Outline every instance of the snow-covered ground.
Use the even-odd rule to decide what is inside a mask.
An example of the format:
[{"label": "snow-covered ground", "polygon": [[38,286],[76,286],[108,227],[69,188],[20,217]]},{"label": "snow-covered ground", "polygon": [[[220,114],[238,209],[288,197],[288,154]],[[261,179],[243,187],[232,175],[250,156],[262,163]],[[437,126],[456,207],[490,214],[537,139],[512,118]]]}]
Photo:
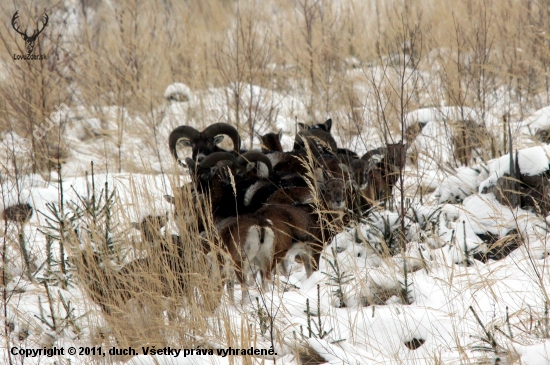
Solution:
[{"label": "snow-covered ground", "polygon": [[[296,354],[307,349],[320,355],[319,363],[338,364],[550,364],[550,277],[548,273],[550,245],[547,219],[534,213],[501,205],[492,194],[485,194],[485,189],[509,172],[509,155],[454,169],[451,137],[446,121],[468,119],[485,126],[498,145],[502,145],[498,105],[492,110],[482,112],[471,108],[450,106],[418,109],[405,114],[404,128],[420,122],[425,126],[411,147],[430,152],[420,156],[417,164],[406,166],[404,183],[409,204],[404,222],[407,250],[390,257],[380,249],[402,225],[396,211],[373,211],[366,220],[348,226],[326,245],[319,270],[307,279],[302,265],[296,263],[283,286],[271,285],[266,293],[251,291],[259,300],[248,306],[233,305],[225,297],[219,310],[205,320],[230,325],[234,338],[246,337],[241,347],[271,350],[276,354],[261,358],[219,356],[227,347],[226,339],[206,330],[209,339],[196,337],[202,349],[211,349],[214,354],[142,355],[131,358],[99,358],[85,355],[24,358],[13,354],[16,364],[78,364],[117,361],[132,364],[301,364]],[[285,151],[292,147],[297,121],[311,121],[299,92],[286,94],[249,84],[231,84],[226,87],[194,90],[178,82],[165,89],[166,103],[147,117],[133,115],[125,108],[113,105],[90,107],[79,106],[53,113],[52,120],[64,123],[63,136],[71,153],[62,168],[62,189],[54,172],[47,180],[39,175],[18,176],[18,180],[7,178],[1,183],[4,207],[28,201],[36,211],[24,231],[31,265],[38,279],[44,276],[48,242],[43,232],[51,213],[49,203],[58,203],[62,190],[65,203],[86,195],[90,185],[91,160],[95,167],[94,183],[97,191],[106,186],[117,191],[117,205],[123,220],[116,225],[137,241],[140,236],[128,228],[147,214],[163,214],[172,209],[162,198],[187,179],[168,152],[167,139],[170,131],[181,124],[192,125],[201,130],[212,123],[247,119],[235,112],[235,95],[240,95],[241,110],[253,110],[248,118],[258,121],[252,129],[243,122],[239,129],[245,147],[260,147],[255,134],[282,130]],[[5,306],[3,340],[10,348],[3,348],[0,361],[7,364],[11,348],[29,349],[82,347],[97,343],[96,334],[101,311],[86,295],[75,277],[67,290],[50,283],[50,301],[44,284],[29,282],[13,224],[7,230],[6,266],[2,268],[7,275]],[[520,172],[529,176],[549,171],[549,145],[537,145],[533,137],[538,129],[550,127],[549,106],[512,125],[514,148],[518,150]],[[382,145],[380,131],[374,123],[375,106],[371,105],[368,77],[378,80],[385,78],[380,68],[372,66],[358,72],[355,90],[364,103],[365,123],[362,130],[349,138],[342,137],[338,124],[343,111],[334,111],[335,137],[339,144],[361,153]],[[28,164],[28,142],[12,132],[2,135],[0,157],[6,166],[13,166],[12,160]],[[473,258],[489,249],[486,236],[503,239],[511,234],[520,235],[522,244],[504,258],[484,262]],[[57,334],[48,325],[48,308],[56,308],[57,316],[67,315],[66,303],[70,303],[72,324],[66,323]],[[264,329],[261,313],[273,317],[274,341]],[[418,186],[436,191],[418,199]],[[243,332],[241,321],[251,324],[251,335]],[[105,352],[114,345],[106,338],[101,346]],[[175,339],[169,346],[174,349],[182,348]],[[398,141],[400,133],[388,131]],[[58,247],[51,249],[59,260]],[[167,230],[177,232],[173,224]]]}]

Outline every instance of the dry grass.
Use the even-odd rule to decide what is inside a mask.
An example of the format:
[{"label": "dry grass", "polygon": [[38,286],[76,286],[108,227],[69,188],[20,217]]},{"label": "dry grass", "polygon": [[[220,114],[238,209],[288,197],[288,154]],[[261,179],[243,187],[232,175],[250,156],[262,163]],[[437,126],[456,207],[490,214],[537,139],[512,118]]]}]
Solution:
[{"label": "dry grass", "polygon": [[[266,107],[260,99],[246,98],[248,83],[284,94],[300,95],[305,111],[302,122],[319,122],[332,115],[343,147],[359,136],[372,133],[391,143],[392,137],[404,133],[405,114],[412,110],[441,104],[467,106],[486,112],[503,109],[509,120],[518,120],[550,102],[548,5],[539,1],[450,0],[430,2],[409,0],[403,2],[350,0],[336,4],[328,0],[273,0],[268,2],[216,0],[200,0],[164,2],[149,0],[121,0],[109,5],[105,0],[76,0],[79,23],[73,26],[61,2],[51,0],[29,1],[0,5],[0,42],[0,133],[11,131],[32,141],[32,155],[7,155],[2,164],[2,175],[13,179],[30,172],[47,176],[70,156],[71,149],[62,138],[68,121],[63,121],[38,141],[31,134],[62,103],[100,119],[103,136],[111,144],[97,147],[110,171],[139,171],[142,166],[124,155],[128,139],[140,135],[157,136],[160,116],[154,112],[166,102],[161,95],[168,84],[181,81],[198,93],[213,87],[226,87],[229,113],[213,117],[231,123],[250,140],[259,128],[275,130],[276,107]],[[141,289],[129,303],[117,303],[117,313],[97,316],[97,310],[87,317],[98,344],[116,339],[121,344],[177,344],[180,349],[200,345],[214,347],[218,338],[227,339],[220,346],[246,347],[252,337],[245,336],[250,324],[244,319],[238,324],[225,305],[227,298],[222,298],[222,305],[213,313],[220,296],[219,275],[208,271],[208,259],[198,248],[202,239],[193,221],[203,218],[208,240],[214,243],[216,235],[207,206],[195,205],[188,191],[177,204],[189,214],[173,219],[184,243],[186,274],[195,287],[184,292],[178,289],[178,278],[171,274],[163,276],[175,293],[169,302],[161,299],[155,274],[140,281]],[[17,9],[22,22],[30,27],[45,12],[51,17],[48,26],[36,42],[34,54],[47,54],[47,61],[13,61],[13,54],[24,53],[24,42],[11,28],[10,19]],[[155,254],[155,247],[136,247],[122,231],[114,268],[106,267],[112,278],[131,255]],[[189,115],[201,129],[212,121],[209,108],[199,100],[200,107]],[[69,236],[66,247],[91,246],[93,236],[100,236],[101,229],[86,238]],[[155,206],[155,201],[135,184],[133,194],[139,206]],[[161,148],[153,137],[140,147],[156,155]],[[481,145],[490,159],[490,137],[465,143]],[[341,227],[325,212],[320,212],[324,226]],[[167,273],[166,263],[154,261],[152,272]],[[131,219],[120,211],[119,225],[128,227]],[[114,116],[103,108],[112,106],[125,109]],[[166,307],[178,309],[169,320],[162,312]],[[308,352],[303,363],[316,363],[317,357]],[[458,158],[463,165],[469,163],[468,151]],[[100,329],[104,320],[113,336]],[[140,123],[129,125],[129,119],[140,118]],[[372,302],[386,301],[383,293]],[[172,188],[182,184],[174,178]],[[82,273],[83,262],[75,262]],[[498,92],[500,99],[488,98]],[[402,185],[397,193],[406,195]],[[113,259],[112,253],[102,259]]]},{"label": "dry grass", "polygon": [[[149,345],[164,346],[177,344],[181,348],[193,348],[198,345],[209,346],[208,338],[222,339],[227,335],[227,346],[231,346],[232,337],[222,325],[229,322],[223,306],[213,314],[220,306],[223,294],[219,269],[202,251],[203,238],[197,233],[197,225],[191,221],[197,216],[211,217],[207,207],[197,206],[188,192],[181,195],[179,203],[185,206],[186,217],[176,217],[173,221],[177,226],[183,245],[179,247],[175,246],[169,236],[159,234],[152,242],[147,242],[131,232],[129,214],[139,216],[139,211],[122,211],[112,212],[112,220],[117,223],[110,239],[116,243],[112,249],[105,245],[105,225],[98,225],[86,234],[67,235],[64,245],[71,248],[69,254],[71,258],[69,269],[75,272],[74,283],[96,304],[102,304],[105,310],[97,311],[98,306],[94,306],[87,324],[93,333],[103,333],[94,339],[96,347],[106,343],[116,344],[120,347],[132,346],[136,348]],[[143,181],[136,181],[131,184],[132,207],[158,206],[143,189]],[[217,233],[211,229],[213,224],[207,224],[207,235],[212,237]],[[98,316],[104,320],[104,326],[97,323]],[[87,226],[93,227],[93,222],[88,221]],[[172,260],[180,254],[182,259]],[[213,246],[213,253],[220,251]],[[167,249],[167,255],[160,254]],[[174,268],[174,262],[178,262],[178,266]],[[203,213],[198,209],[207,209]],[[182,288],[181,281],[186,283]]]},{"label": "dry grass", "polygon": [[[37,42],[35,51],[49,55],[47,62],[14,62],[11,55],[22,52],[23,43],[9,23],[16,6],[4,4],[1,10],[4,18],[1,57],[5,74],[0,86],[4,99],[1,124],[3,130],[13,130],[25,137],[53,111],[56,104],[84,105],[91,110],[101,106],[116,105],[126,108],[131,116],[142,117],[144,129],[151,132],[158,121],[152,119],[151,111],[161,104],[163,89],[171,82],[180,81],[197,90],[236,83],[229,100],[235,113],[219,117],[234,123],[243,134],[250,134],[257,123],[263,123],[267,115],[258,112],[259,104],[244,102],[244,83],[271,88],[283,94],[302,90],[304,104],[310,121],[318,121],[336,112],[340,117],[337,124],[343,135],[358,134],[371,111],[384,115],[375,128],[397,130],[404,111],[445,102],[449,105],[465,105],[487,110],[493,107],[487,97],[494,90],[505,89],[510,102],[522,101],[520,110],[510,110],[515,120],[549,101],[547,68],[548,42],[543,20],[539,15],[545,12],[543,5],[536,2],[510,1],[503,4],[489,1],[437,2],[436,7],[413,1],[398,3],[376,1],[369,4],[352,0],[337,6],[327,1],[298,0],[290,1],[278,0],[262,3],[213,0],[166,4],[138,0],[119,2],[112,8],[102,1],[80,1],[74,10],[82,20],[73,27],[74,18],[61,19],[62,4],[50,1],[41,1],[38,5],[18,4],[22,22],[32,24],[45,10],[50,16],[50,22]],[[413,58],[411,64],[419,72],[409,76],[419,79],[412,88],[407,80],[405,100],[394,79],[403,77],[404,56]],[[362,65],[381,64],[387,71],[386,80],[380,80],[373,75],[350,72],[352,56]],[[373,105],[354,87],[356,79],[367,78],[378,84],[381,94],[369,96],[379,100]],[[57,157],[51,150],[65,148],[52,134],[35,150],[48,157]],[[125,135],[124,120],[118,120],[119,128],[110,135],[120,145]],[[438,80],[425,79],[424,71],[433,71],[435,66]]]}]

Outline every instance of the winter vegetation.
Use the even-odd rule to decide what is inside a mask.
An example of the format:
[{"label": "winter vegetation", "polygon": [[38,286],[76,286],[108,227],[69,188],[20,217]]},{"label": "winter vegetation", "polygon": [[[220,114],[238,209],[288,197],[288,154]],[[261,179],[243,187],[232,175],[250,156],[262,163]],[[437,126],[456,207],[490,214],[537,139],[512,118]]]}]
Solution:
[{"label": "winter vegetation", "polygon": [[198,0],[180,1],[130,0],[27,0],[0,4],[0,215],[0,364],[223,364],[506,364],[529,365],[550,364],[550,69],[550,3],[538,0],[387,1],[377,0]]}]

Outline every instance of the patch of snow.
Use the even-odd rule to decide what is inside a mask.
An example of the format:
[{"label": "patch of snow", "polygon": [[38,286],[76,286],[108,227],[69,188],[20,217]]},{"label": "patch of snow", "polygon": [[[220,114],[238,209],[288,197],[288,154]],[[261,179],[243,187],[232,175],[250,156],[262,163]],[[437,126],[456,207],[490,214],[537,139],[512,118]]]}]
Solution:
[{"label": "patch of snow", "polygon": [[181,102],[191,102],[193,99],[192,93],[190,88],[183,83],[177,82],[169,85],[166,89],[164,93],[164,98],[170,101]]}]

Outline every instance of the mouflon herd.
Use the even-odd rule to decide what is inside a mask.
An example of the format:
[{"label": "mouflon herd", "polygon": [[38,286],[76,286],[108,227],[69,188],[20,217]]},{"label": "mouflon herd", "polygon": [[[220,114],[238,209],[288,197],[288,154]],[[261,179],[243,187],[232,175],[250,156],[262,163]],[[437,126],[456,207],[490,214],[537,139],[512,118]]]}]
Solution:
[{"label": "mouflon herd", "polygon": [[[142,232],[143,241],[155,248],[155,253],[128,263],[117,270],[107,267],[98,253],[83,251],[76,266],[79,275],[86,282],[92,299],[108,314],[116,312],[129,300],[145,290],[139,286],[154,288],[159,296],[174,297],[182,293],[189,294],[196,285],[189,279],[193,274],[184,252],[189,245],[203,253],[212,277],[214,272],[220,275],[222,292],[225,282],[232,301],[234,277],[241,283],[243,303],[249,303],[248,287],[258,274],[264,289],[277,267],[281,274],[287,274],[295,257],[303,262],[308,278],[318,266],[323,246],[350,218],[363,215],[379,200],[389,198],[405,162],[407,145],[400,142],[370,151],[361,157],[351,150],[339,148],[331,133],[332,119],[325,122],[311,126],[300,124],[292,151],[283,151],[280,132],[261,135],[261,150],[245,151],[241,149],[241,139],[236,129],[228,123],[215,123],[201,131],[189,126],[181,126],[173,130],[169,137],[169,150],[179,164],[187,168],[191,177],[191,182],[175,189],[173,196],[168,195],[164,198],[173,205],[175,218],[197,233],[193,242],[184,242],[182,237],[176,235],[164,236],[160,231],[167,223],[167,217],[149,215],[133,226]],[[177,150],[178,145],[192,148],[191,156],[180,162]],[[227,135],[233,144],[232,150],[225,150],[218,146]],[[156,276],[154,266],[164,261],[164,274]],[[151,271],[149,277],[142,274]]]},{"label": "mouflon herd", "polygon": [[[217,230],[216,245],[228,253],[234,265],[236,276],[243,289],[243,300],[247,300],[247,280],[258,273],[264,287],[279,263],[283,273],[287,272],[289,263],[296,255],[303,261],[308,278],[319,264],[323,243],[328,242],[350,215],[363,215],[377,200],[389,198],[405,163],[407,145],[400,142],[370,151],[361,157],[351,150],[339,148],[331,133],[332,119],[309,127],[300,123],[292,151],[282,151],[281,132],[259,135],[262,151],[242,151],[237,130],[227,123],[215,123],[201,132],[189,126],[178,127],[170,134],[169,145],[172,155],[178,160],[176,147],[179,143],[192,148],[192,156],[179,163],[188,168],[191,175],[191,186],[184,186],[175,191],[174,196],[166,196],[166,200],[174,204],[176,216],[189,210],[188,201],[182,198],[190,188],[195,205],[206,202],[211,209],[211,216],[198,215],[196,223],[201,232],[212,221]],[[223,139],[224,134],[231,138],[234,147],[229,152],[217,146]]]}]

